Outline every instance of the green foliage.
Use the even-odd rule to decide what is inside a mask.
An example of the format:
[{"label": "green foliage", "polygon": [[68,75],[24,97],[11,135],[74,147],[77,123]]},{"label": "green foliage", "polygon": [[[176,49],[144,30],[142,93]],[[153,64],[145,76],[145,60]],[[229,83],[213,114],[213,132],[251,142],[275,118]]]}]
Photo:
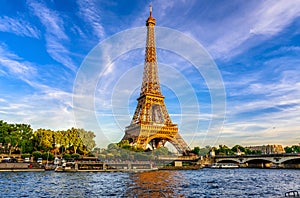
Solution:
[{"label": "green foliage", "polygon": [[99,154],[99,156],[98,156],[101,160],[105,160],[106,159],[106,155],[104,154]]},{"label": "green foliage", "polygon": [[199,154],[200,156],[204,156],[210,152],[212,148],[209,146],[205,146],[204,148],[200,148]]},{"label": "green foliage", "polygon": [[77,149],[82,146],[83,146],[83,143],[81,138],[80,137],[78,129],[74,128],[72,128],[67,130],[67,134],[69,141],[69,146],[72,146],[73,148],[74,153],[77,153]]},{"label": "green foliage", "polygon": [[1,151],[3,153],[7,153],[11,154],[12,152],[17,153],[28,152],[32,152],[33,147],[32,144],[32,139],[33,133],[30,125],[24,124],[9,124],[5,122],[2,120],[0,120],[0,142],[3,148]]},{"label": "green foliage", "polygon": [[34,160],[38,160],[37,159],[42,157],[42,153],[39,151],[34,151],[32,154],[32,155],[34,158]]},{"label": "green foliage", "polygon": [[237,151],[244,152],[245,152],[245,148],[239,145],[235,145],[234,148],[233,146],[231,150],[234,152],[239,152]]},{"label": "green foliage", "polygon": [[228,147],[225,145],[219,145],[219,148],[216,150],[215,151],[216,155],[233,155],[234,153],[234,151],[233,151]]},{"label": "green foliage", "polygon": [[54,160],[54,155],[50,152],[46,152],[42,153],[42,156],[41,156],[43,160],[47,160],[50,161]]},{"label": "green foliage", "polygon": [[255,154],[259,152],[257,151],[252,151],[249,149],[243,147],[239,145],[235,145],[231,150],[235,153],[240,152],[245,153],[247,155],[251,154]]},{"label": "green foliage", "polygon": [[230,149],[230,148],[225,145],[219,145],[219,147],[218,149],[214,147],[213,148],[217,156],[218,155],[233,155],[239,153],[243,153],[247,155],[256,154],[260,154],[263,152],[260,150],[253,150],[253,151],[240,145],[236,145]]},{"label": "green foliage", "polygon": [[286,153],[300,153],[300,146],[294,145],[290,147],[286,146],[284,149]]},{"label": "green foliage", "polygon": [[[248,149],[251,153],[252,154],[256,154],[261,155],[262,153],[262,151],[260,150],[256,150],[252,151],[252,152]],[[248,154],[247,152],[246,154]]]},{"label": "green foliage", "polygon": [[153,151],[153,154],[156,156],[164,156],[169,154],[168,148],[167,147],[163,147],[163,146],[159,148],[158,148]]},{"label": "green foliage", "polygon": [[31,156],[31,154],[27,154],[29,153],[25,154],[22,154],[21,157],[23,159],[32,157]]},{"label": "green foliage", "polygon": [[79,135],[81,139],[83,145],[84,151],[85,154],[91,151],[92,151],[92,150],[96,145],[95,141],[94,140],[95,136],[94,132],[90,131],[86,131],[83,129],[78,129]]},{"label": "green foliage", "polygon": [[94,140],[95,136],[94,132],[90,131],[86,131],[83,129],[81,129],[72,128],[65,131],[54,131],[42,129],[38,129],[38,130],[34,132],[34,142],[35,148],[36,150],[47,151],[52,150],[56,148],[58,148],[58,150],[64,151],[68,150],[72,153],[76,153],[79,151],[82,153],[86,154],[90,152],[95,146],[96,144]]},{"label": "green foliage", "polygon": [[201,154],[200,153],[200,147],[194,147],[194,148],[191,152],[197,155]]},{"label": "green foliage", "polygon": [[149,155],[148,155],[145,153],[140,152],[136,152],[135,154],[134,152],[134,159],[137,160],[148,160],[149,159]]},{"label": "green foliage", "polygon": [[106,156],[106,158],[110,160],[114,159],[114,154],[110,153],[109,152]]},{"label": "green foliage", "polygon": [[130,154],[131,153],[124,151],[126,152],[123,151],[122,153],[122,150],[120,155],[121,159],[125,160],[129,158]]},{"label": "green foliage", "polygon": [[119,148],[117,144],[115,143],[110,143],[107,147],[108,150],[118,149]]},{"label": "green foliage", "polygon": [[41,129],[41,128],[34,132],[34,136],[33,138],[34,142],[34,146],[36,150],[43,151],[48,151],[52,149],[53,147],[54,138],[54,134],[55,132],[49,129]]},{"label": "green foliage", "polygon": [[63,157],[65,159],[71,159],[71,155],[69,154],[64,154]]},{"label": "green foliage", "polygon": [[128,140],[122,140],[116,145],[119,146],[121,148],[127,147],[126,148],[132,147],[131,146]]},{"label": "green foliage", "polygon": [[71,158],[75,159],[79,159],[80,157],[80,155],[76,153],[72,154],[71,153]]}]

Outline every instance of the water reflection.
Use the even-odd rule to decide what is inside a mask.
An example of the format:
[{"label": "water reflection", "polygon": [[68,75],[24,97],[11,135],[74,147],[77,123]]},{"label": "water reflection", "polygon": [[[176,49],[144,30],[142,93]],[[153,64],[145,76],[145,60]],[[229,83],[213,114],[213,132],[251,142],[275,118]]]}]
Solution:
[{"label": "water reflection", "polygon": [[186,197],[180,193],[183,182],[186,182],[184,176],[182,172],[174,171],[154,171],[152,172],[145,172],[133,174],[131,175],[132,183],[130,183],[125,194],[125,197],[180,197]]}]

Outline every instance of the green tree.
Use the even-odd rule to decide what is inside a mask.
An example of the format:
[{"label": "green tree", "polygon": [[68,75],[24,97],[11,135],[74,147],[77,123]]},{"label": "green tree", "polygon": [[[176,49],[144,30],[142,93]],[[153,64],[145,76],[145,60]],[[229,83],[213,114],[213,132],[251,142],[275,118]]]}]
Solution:
[{"label": "green tree", "polygon": [[80,157],[80,155],[76,153],[72,153],[74,154],[71,154],[71,158],[75,159],[79,159]]},{"label": "green tree", "polygon": [[192,153],[196,154],[197,155],[201,154],[200,153],[200,147],[194,147],[194,150],[193,148]]},{"label": "green tree", "polygon": [[32,157],[33,156],[36,161],[37,159],[42,157],[42,153],[39,151],[35,151],[32,153]]},{"label": "green tree", "polygon": [[205,148],[200,148],[199,154],[200,156],[204,156],[210,152],[212,148],[211,147],[207,145],[208,146],[203,147]]},{"label": "green tree", "polygon": [[234,148],[233,146],[231,150],[236,153],[236,152],[240,151],[241,152],[245,152],[246,149],[243,147],[239,145],[235,145]]},{"label": "green tree", "polygon": [[113,149],[118,149],[119,148],[117,144],[115,143],[110,143],[107,147],[107,148],[109,151]]},{"label": "green tree", "polygon": [[67,134],[69,139],[70,146],[72,146],[75,154],[76,152],[77,154],[77,149],[81,147],[83,144],[81,137],[80,137],[78,129],[74,128],[72,128],[67,130]]},{"label": "green tree", "polygon": [[20,133],[19,146],[22,153],[32,153],[33,149],[33,130],[30,125],[26,124],[17,124],[16,127],[17,131],[21,132]]},{"label": "green tree", "polygon": [[286,153],[300,153],[300,146],[294,145],[293,146],[289,146],[291,147],[287,146],[284,148],[284,149]]},{"label": "green tree", "polygon": [[170,154],[169,153],[169,152],[167,147],[162,147],[164,146],[160,147],[154,150],[153,153],[153,154],[157,156],[162,156]]},{"label": "green tree", "polygon": [[300,146],[294,145],[291,147],[293,152],[296,153],[300,153]]},{"label": "green tree", "polygon": [[0,142],[5,149],[4,150],[8,151],[10,155],[13,151],[18,152],[31,152],[33,147],[32,146],[32,130],[30,126],[31,125],[23,124],[9,124],[1,120],[0,121]]},{"label": "green tree", "polygon": [[66,153],[63,155],[64,160],[65,159],[71,159],[71,155]]},{"label": "green tree", "polygon": [[233,155],[234,153],[228,146],[224,145],[219,145],[219,148],[216,150],[215,151],[216,154],[219,155]]},{"label": "green tree", "polygon": [[78,129],[79,135],[82,141],[83,146],[84,150],[84,154],[86,154],[91,151],[92,151],[92,150],[96,145],[94,138],[96,137],[94,133],[95,132],[89,131],[87,131],[83,129]]},{"label": "green tree", "polygon": [[41,156],[43,160],[47,160],[50,161],[54,160],[54,155],[50,152],[44,152],[44,154],[43,152]]},{"label": "green tree", "polygon": [[34,145],[35,149],[41,151],[48,151],[52,149],[54,144],[54,139],[53,137],[54,131],[53,131],[49,129],[43,129],[39,128],[41,129],[36,130],[33,135]]}]

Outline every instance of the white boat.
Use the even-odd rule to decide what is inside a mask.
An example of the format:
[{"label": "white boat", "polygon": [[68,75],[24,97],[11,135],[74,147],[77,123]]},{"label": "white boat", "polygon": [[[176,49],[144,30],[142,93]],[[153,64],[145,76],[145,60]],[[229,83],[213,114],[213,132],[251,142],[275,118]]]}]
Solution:
[{"label": "white boat", "polygon": [[212,165],[211,168],[222,168],[226,169],[231,168],[238,168],[240,167],[236,164],[232,163],[216,163]]}]

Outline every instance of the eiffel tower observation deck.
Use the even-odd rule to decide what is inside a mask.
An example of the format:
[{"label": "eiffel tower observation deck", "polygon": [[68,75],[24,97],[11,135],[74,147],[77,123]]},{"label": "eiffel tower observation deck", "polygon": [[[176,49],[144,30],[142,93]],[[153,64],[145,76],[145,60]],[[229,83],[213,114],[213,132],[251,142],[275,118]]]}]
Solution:
[{"label": "eiffel tower observation deck", "polygon": [[190,149],[178,132],[178,125],[173,123],[168,113],[161,90],[158,73],[158,67],[156,54],[155,37],[155,29],[156,21],[152,14],[152,6],[150,6],[150,15],[146,22],[147,30],[147,34],[145,56],[144,68],[142,84],[137,106],[134,115],[130,124],[125,130],[125,134],[122,140],[127,140],[136,147],[145,149],[149,147],[155,149],[165,145],[166,142],[170,142],[181,154],[186,155]]}]

